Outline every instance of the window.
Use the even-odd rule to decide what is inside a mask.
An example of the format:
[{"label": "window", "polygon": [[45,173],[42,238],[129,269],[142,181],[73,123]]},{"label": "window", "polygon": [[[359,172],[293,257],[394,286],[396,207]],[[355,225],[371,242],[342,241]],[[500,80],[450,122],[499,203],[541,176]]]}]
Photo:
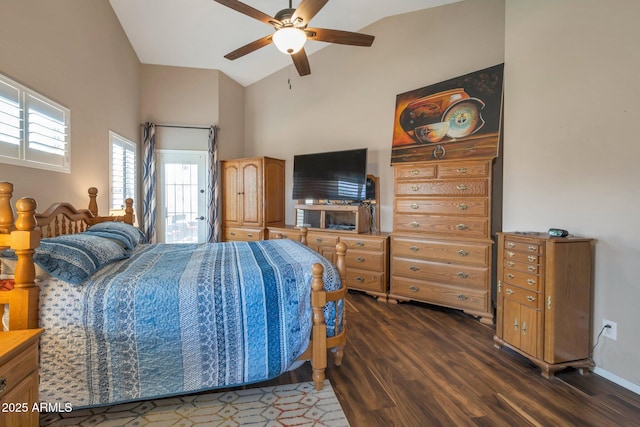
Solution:
[{"label": "window", "polygon": [[125,205],[125,199],[130,198],[136,201],[136,189],[137,185],[136,174],[136,144],[119,135],[114,132],[109,131],[110,149],[110,209],[115,210],[123,209]]},{"label": "window", "polygon": [[0,74],[0,163],[5,163],[29,167],[65,172],[70,172],[70,140],[69,136],[70,110]]}]

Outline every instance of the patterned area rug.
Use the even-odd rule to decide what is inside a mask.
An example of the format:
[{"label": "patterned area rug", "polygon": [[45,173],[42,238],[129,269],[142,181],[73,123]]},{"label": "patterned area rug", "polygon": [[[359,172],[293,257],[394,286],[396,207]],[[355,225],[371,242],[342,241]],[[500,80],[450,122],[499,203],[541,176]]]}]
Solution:
[{"label": "patterned area rug", "polygon": [[113,406],[85,409],[64,413],[41,414],[40,426],[193,426],[350,426],[332,388],[329,381],[325,379],[323,391],[314,391],[313,382],[185,396],[122,404]]}]

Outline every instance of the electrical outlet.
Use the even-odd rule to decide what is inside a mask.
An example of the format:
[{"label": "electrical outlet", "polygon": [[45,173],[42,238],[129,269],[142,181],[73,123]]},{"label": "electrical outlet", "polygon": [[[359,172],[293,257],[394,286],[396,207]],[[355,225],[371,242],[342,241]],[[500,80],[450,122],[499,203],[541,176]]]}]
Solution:
[{"label": "electrical outlet", "polygon": [[[605,327],[602,335],[613,340],[617,340],[617,323],[606,319],[603,319],[602,324],[603,327]],[[604,326],[608,325],[611,327],[606,327]]]}]

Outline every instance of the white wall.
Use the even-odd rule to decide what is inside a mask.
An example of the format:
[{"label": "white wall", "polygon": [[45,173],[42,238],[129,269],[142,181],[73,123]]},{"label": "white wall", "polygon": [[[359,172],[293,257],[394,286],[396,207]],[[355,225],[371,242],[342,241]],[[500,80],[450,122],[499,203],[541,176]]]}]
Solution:
[{"label": "white wall", "polygon": [[297,154],[368,147],[368,173],[379,176],[381,188],[381,229],[389,232],[392,228],[393,179],[390,164],[394,109],[397,94],[504,62],[504,0],[480,0],[462,2],[384,19],[360,31],[377,36],[371,48],[332,45],[310,56],[311,76],[299,77],[293,65],[246,88],[245,125],[247,155],[267,155],[287,160],[286,177],[287,223],[293,223],[292,176],[293,155]]},{"label": "white wall", "polygon": [[604,318],[618,323],[618,341],[601,338],[593,354],[599,371],[627,380],[631,388],[640,391],[640,335],[635,325],[640,323],[640,311],[637,307],[640,297],[640,229],[637,224],[640,190],[640,142],[635,128],[640,112],[640,30],[636,20],[640,15],[640,2],[625,0],[598,1],[594,0],[507,0],[505,40],[505,117],[503,230],[546,230],[550,227],[562,227],[575,234],[595,238],[594,344]]},{"label": "white wall", "polygon": [[86,207],[88,203],[87,188],[93,185],[99,189],[98,199],[100,212],[107,214],[109,196],[109,129],[133,141],[139,141],[140,81],[140,64],[110,5],[107,0],[73,0],[59,1],[22,0],[18,1],[2,1],[0,8],[0,72],[70,109],[71,113],[71,174],[0,164],[0,179],[15,183],[15,198],[25,196],[34,197],[43,210],[62,196],[79,207]]},{"label": "white wall", "polygon": [[[369,147],[369,172],[381,176],[382,230],[392,229],[392,171],[389,165],[395,95],[505,61],[503,230],[546,230],[551,227],[567,228],[572,233],[595,238],[593,343],[605,318],[618,323],[618,341],[601,338],[594,352],[597,372],[640,393],[640,334],[635,333],[635,323],[640,321],[640,312],[635,306],[640,299],[640,233],[636,223],[640,176],[640,145],[634,126],[640,111],[640,81],[636,76],[640,65],[640,34],[636,21],[640,13],[640,2],[625,0],[605,2],[590,0],[505,0],[472,0],[382,20],[362,30],[377,36],[372,48],[332,46],[310,56],[311,75],[300,79],[292,65],[246,88],[246,154],[276,156],[287,160],[287,199],[291,193],[292,158],[294,154],[360,147]],[[293,201],[287,200],[287,223],[293,223]]]}]

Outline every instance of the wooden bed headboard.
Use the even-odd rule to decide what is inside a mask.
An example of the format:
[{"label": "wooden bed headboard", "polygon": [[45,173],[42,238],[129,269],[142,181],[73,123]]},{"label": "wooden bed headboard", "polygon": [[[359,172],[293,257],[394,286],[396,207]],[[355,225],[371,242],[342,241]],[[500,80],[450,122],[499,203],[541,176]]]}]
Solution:
[{"label": "wooden bed headboard", "polygon": [[0,182],[0,250],[12,247],[17,256],[13,282],[14,289],[9,292],[0,292],[0,318],[3,313],[4,303],[12,306],[9,329],[29,329],[38,327],[38,289],[35,283],[35,268],[33,260],[35,249],[39,246],[41,237],[52,237],[85,231],[89,226],[97,223],[111,221],[119,221],[134,224],[133,199],[126,199],[125,216],[99,216],[96,199],[98,191],[94,186],[88,190],[90,200],[88,209],[78,210],[68,203],[56,203],[40,214],[36,213],[37,205],[35,199],[23,197],[15,202],[17,217],[11,205],[14,186],[8,182]]},{"label": "wooden bed headboard", "polygon": [[89,187],[88,192],[90,201],[88,209],[84,209],[78,210],[68,203],[56,203],[52,205],[44,212],[36,215],[37,225],[41,232],[43,237],[47,238],[52,237],[69,234],[73,234],[85,231],[89,227],[97,223],[110,221],[123,222],[130,224],[134,223],[133,199],[129,198],[125,200],[125,214],[120,216],[99,216],[97,203],[96,199],[98,191],[96,187]]}]

